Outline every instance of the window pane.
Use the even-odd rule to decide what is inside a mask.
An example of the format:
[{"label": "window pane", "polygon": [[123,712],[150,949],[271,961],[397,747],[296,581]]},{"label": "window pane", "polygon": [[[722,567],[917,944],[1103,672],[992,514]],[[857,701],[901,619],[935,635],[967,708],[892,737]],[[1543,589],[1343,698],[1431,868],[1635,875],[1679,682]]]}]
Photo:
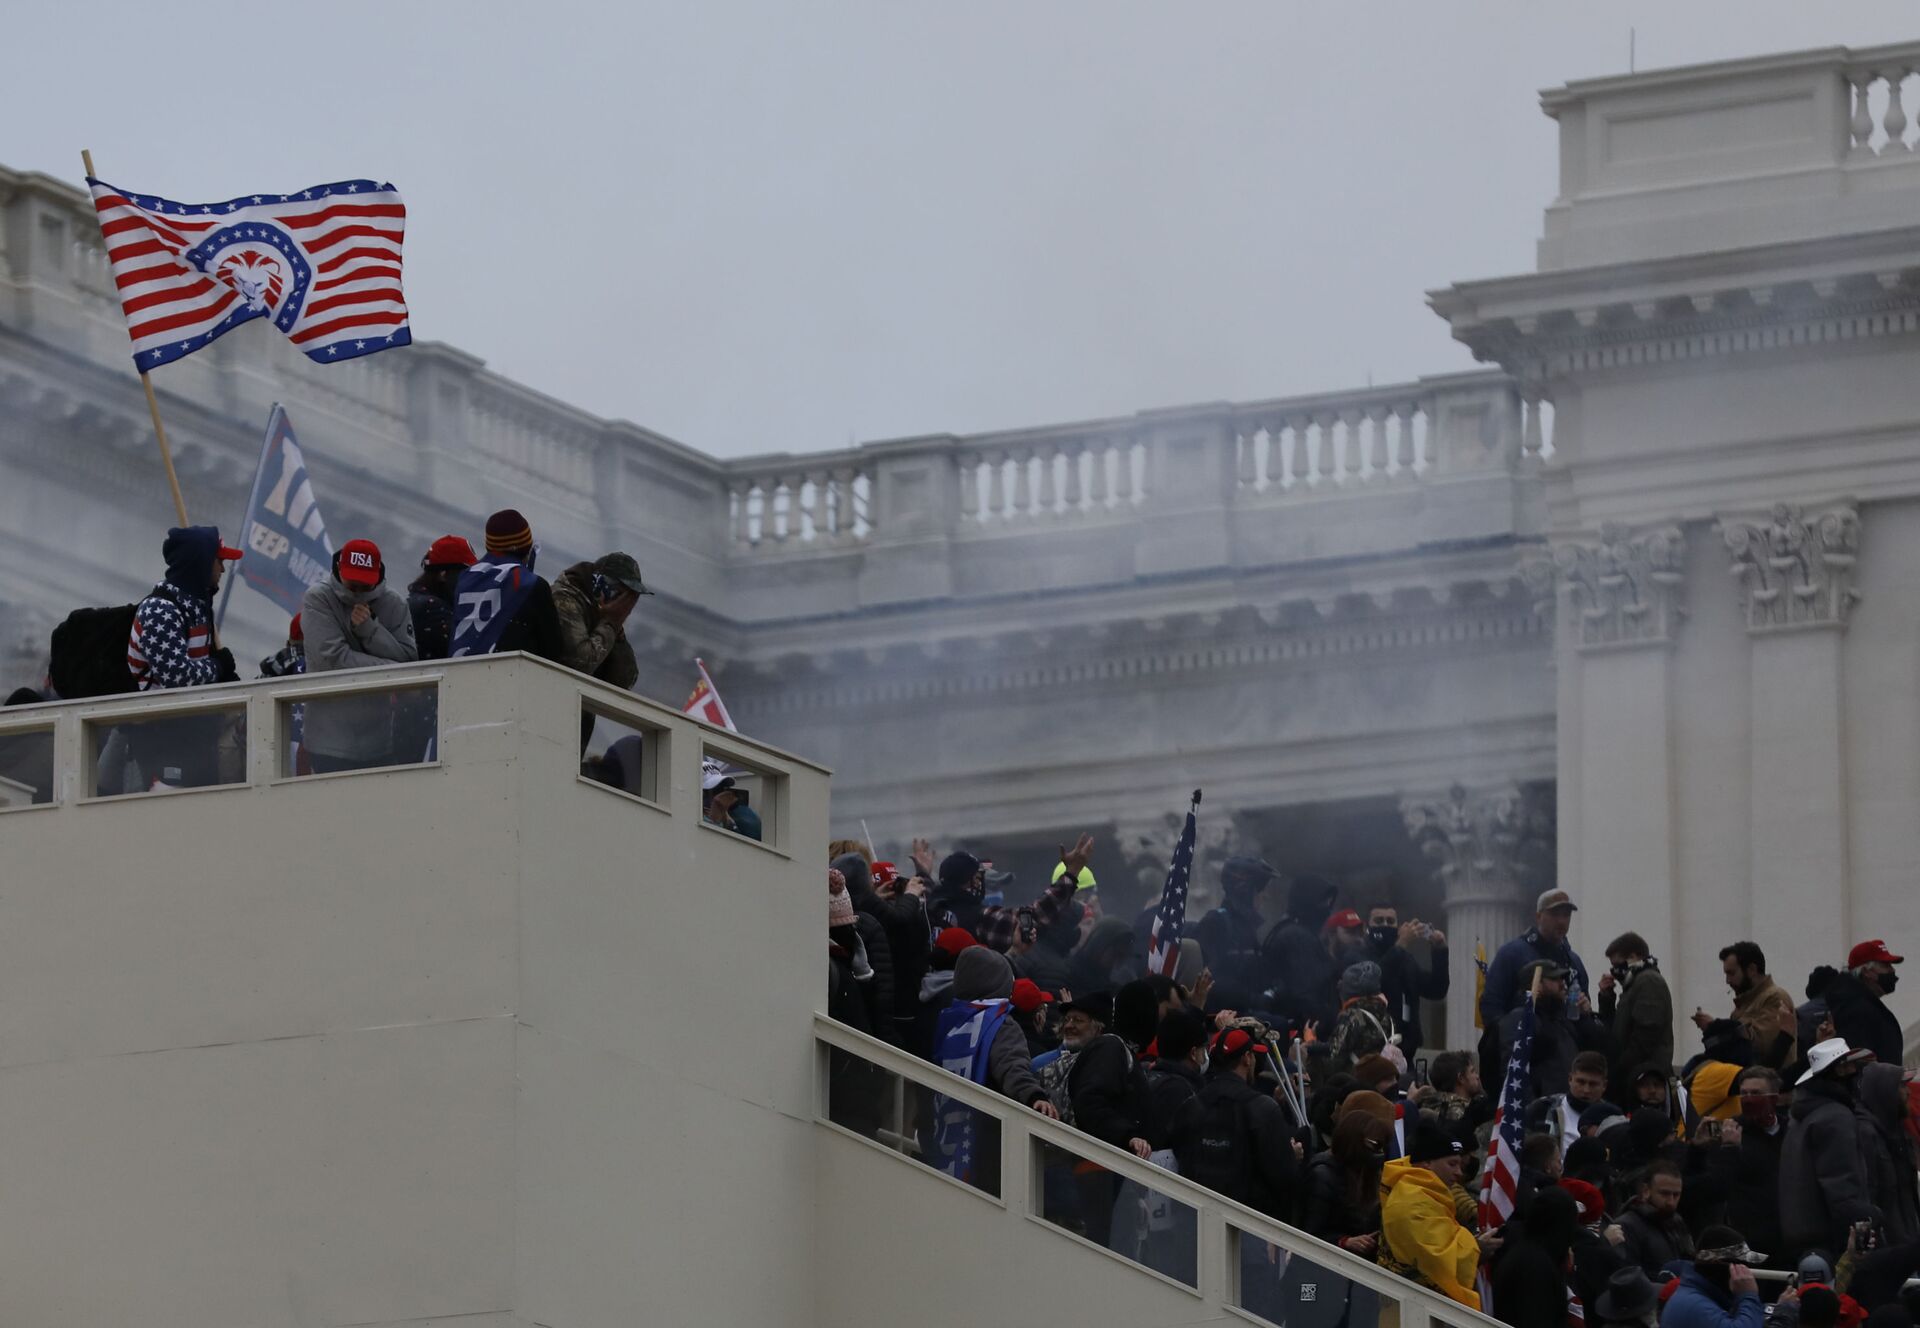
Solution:
[{"label": "window pane", "polygon": [[659,772],[668,737],[664,730],[640,726],[592,707],[583,707],[581,732],[582,746],[581,775],[589,780],[656,802],[661,802]]},{"label": "window pane", "polygon": [[0,733],[0,810],[49,803],[52,799],[54,730],[47,728]]},{"label": "window pane", "polygon": [[131,717],[87,723],[87,740],[95,757],[95,792],[98,797],[182,788],[195,788],[245,783],[246,776],[246,713],[242,706],[188,715],[147,718]]},{"label": "window pane", "polygon": [[1376,1328],[1381,1323],[1384,1305],[1388,1322],[1398,1322],[1399,1302],[1330,1269],[1265,1241],[1262,1237],[1229,1227],[1237,1252],[1237,1306],[1269,1322],[1289,1328]]},{"label": "window pane", "polygon": [[1001,1133],[999,1120],[900,1076],[851,1052],[828,1046],[828,1120],[896,1151],[920,1164],[939,1171],[996,1197],[1000,1194]]},{"label": "window pane", "polygon": [[[1036,1145],[1043,1218],[1187,1286],[1197,1286],[1197,1213],[1193,1208],[1143,1184],[1119,1176],[1075,1154],[1047,1143]],[[1171,1156],[1154,1158],[1171,1169]]]},{"label": "window pane", "polygon": [[785,794],[786,775],[759,765],[737,753],[708,744],[703,750],[702,813],[707,822],[769,845],[779,845],[781,801]]},{"label": "window pane", "polygon": [[280,778],[426,763],[437,759],[437,682],[427,682],[340,696],[319,696],[281,703]]}]

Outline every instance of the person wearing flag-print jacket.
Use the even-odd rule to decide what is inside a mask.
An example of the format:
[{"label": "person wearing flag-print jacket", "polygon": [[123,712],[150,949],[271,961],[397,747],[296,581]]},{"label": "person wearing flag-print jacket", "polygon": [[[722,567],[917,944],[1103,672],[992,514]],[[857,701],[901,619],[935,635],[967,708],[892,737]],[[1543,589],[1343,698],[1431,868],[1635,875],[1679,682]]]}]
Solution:
[{"label": "person wearing flag-print jacket", "polygon": [[128,667],[140,690],[188,687],[238,680],[231,652],[213,645],[213,601],[227,563],[241,560],[242,551],[223,545],[214,526],[170,528],[161,550],[167,567],[166,575],[137,606],[127,648]]},{"label": "person wearing flag-print jacket", "polygon": [[[184,688],[239,680],[231,651],[214,645],[213,603],[226,563],[240,560],[242,551],[223,545],[214,526],[170,528],[162,548],[167,575],[137,604],[126,648],[126,666],[140,690]],[[123,728],[129,756],[139,768],[144,787],[200,787],[233,777],[237,750],[230,739],[228,717],[217,713],[151,720]]]}]

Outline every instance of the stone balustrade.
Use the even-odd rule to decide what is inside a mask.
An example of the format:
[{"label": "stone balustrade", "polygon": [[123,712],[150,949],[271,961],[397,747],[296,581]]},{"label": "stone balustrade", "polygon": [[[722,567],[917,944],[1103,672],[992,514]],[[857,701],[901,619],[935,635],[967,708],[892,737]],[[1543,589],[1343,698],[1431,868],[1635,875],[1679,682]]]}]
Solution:
[{"label": "stone balustrade", "polygon": [[871,510],[873,471],[871,462],[854,450],[795,459],[794,464],[768,466],[752,463],[728,467],[724,485],[728,550],[742,552],[788,548],[829,548],[864,542],[873,530]]},{"label": "stone balustrade", "polygon": [[1848,124],[1851,160],[1913,152],[1920,144],[1920,81],[1920,43],[1905,43],[1853,53],[1855,58],[1845,67],[1844,78],[1850,93],[1852,110]]}]

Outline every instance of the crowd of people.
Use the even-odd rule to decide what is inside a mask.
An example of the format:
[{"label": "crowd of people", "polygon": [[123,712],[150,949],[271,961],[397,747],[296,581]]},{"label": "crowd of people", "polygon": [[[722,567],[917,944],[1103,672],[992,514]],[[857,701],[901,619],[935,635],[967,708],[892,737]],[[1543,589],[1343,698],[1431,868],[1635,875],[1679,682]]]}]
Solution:
[{"label": "crowd of people", "polygon": [[[448,534],[431,542],[404,591],[390,583],[383,553],[370,538],[349,539],[334,552],[328,576],[310,588],[289,623],[285,645],[260,663],[259,676],[279,677],[508,651],[525,651],[629,690],[639,676],[624,624],[642,596],[651,594],[633,557],[620,551],[567,567],[551,584],[534,570],[538,546],[526,518],[511,508],[487,518],[482,557],[463,536]],[[161,547],[164,574],[146,595],[125,610],[81,610],[55,636],[45,687],[18,689],[9,705],[121,692],[190,688],[240,679],[233,653],[217,641],[215,604],[224,578],[245,552],[226,544],[213,526],[170,529]],[[433,697],[400,689],[391,694],[339,698],[296,706],[292,773],[313,775],[430,760],[437,727]],[[244,740],[234,716],[207,713],[116,727],[96,760],[100,795],[237,782],[244,767]],[[586,763],[587,774],[624,787],[629,769],[616,754]],[[584,757],[593,720],[588,717],[580,739]]]},{"label": "crowd of people", "polygon": [[[937,856],[923,839],[899,868],[852,841],[835,842],[828,872],[829,1015],[1452,1299],[1524,1328],[1571,1323],[1741,1328],[1916,1323],[1920,1266],[1919,1093],[1903,1070],[1901,1025],[1885,1005],[1903,958],[1871,939],[1810,974],[1798,1002],[1772,978],[1760,944],[1731,940],[1718,955],[1730,998],[1724,1011],[1693,1014],[1698,1045],[1676,1045],[1672,993],[1647,941],[1630,931],[1608,942],[1597,984],[1567,938],[1576,902],[1560,889],[1540,894],[1532,927],[1501,945],[1483,973],[1474,1046],[1428,1052],[1418,1002],[1443,998],[1451,982],[1447,936],[1375,898],[1344,903],[1331,880],[1282,876],[1264,861],[1234,857],[1221,870],[1222,903],[1190,923],[1171,974],[1148,971],[1155,904],[1132,918],[1105,915],[1084,835],[1033,898],[969,851]],[[857,1055],[832,1057],[832,1117],[976,1185],[997,1185],[997,1146],[975,1145],[967,1109],[931,1093],[889,1121],[886,1081]],[[1155,1221],[1151,1193],[1084,1158],[1046,1169],[1047,1216],[1174,1277],[1192,1280],[1192,1226]],[[1277,1324],[1364,1328],[1391,1314],[1375,1293],[1303,1258],[1250,1239],[1241,1243],[1240,1302]],[[1500,1151],[1496,1128],[1513,1158],[1506,1185],[1482,1186]]]}]

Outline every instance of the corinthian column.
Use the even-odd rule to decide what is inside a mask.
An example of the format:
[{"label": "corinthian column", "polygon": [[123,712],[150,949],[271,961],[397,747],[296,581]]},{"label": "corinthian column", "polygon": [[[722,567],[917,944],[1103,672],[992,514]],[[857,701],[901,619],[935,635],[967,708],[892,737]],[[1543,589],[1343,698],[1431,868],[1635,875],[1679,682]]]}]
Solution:
[{"label": "corinthian column", "polygon": [[1525,797],[1516,785],[1475,792],[1456,784],[1440,796],[1404,798],[1401,809],[1410,836],[1434,867],[1434,878],[1441,886],[1451,962],[1451,984],[1447,998],[1445,1029],[1428,1037],[1429,1045],[1471,1050],[1477,1039],[1474,1023],[1476,945],[1484,944],[1489,956],[1503,943],[1523,930],[1530,912],[1531,884],[1547,879],[1553,853],[1553,820],[1550,803]]}]

